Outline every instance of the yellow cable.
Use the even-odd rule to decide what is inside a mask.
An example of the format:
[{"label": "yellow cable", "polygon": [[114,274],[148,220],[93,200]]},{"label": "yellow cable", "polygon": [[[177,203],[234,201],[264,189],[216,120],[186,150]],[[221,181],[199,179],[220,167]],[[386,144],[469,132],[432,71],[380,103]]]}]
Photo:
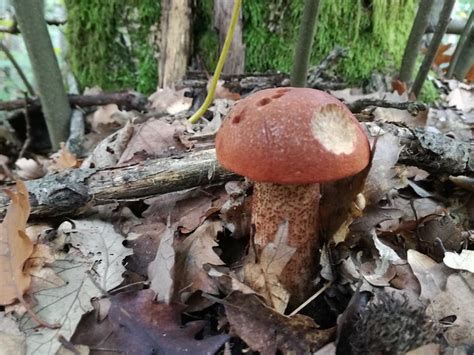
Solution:
[{"label": "yellow cable", "polygon": [[230,24],[225,40],[224,45],[217,64],[208,92],[207,96],[204,102],[201,106],[188,120],[189,123],[194,124],[197,122],[206,111],[212,102],[213,100],[219,78],[223,68],[231,45],[241,6],[242,0],[235,0],[232,12],[232,16]]}]

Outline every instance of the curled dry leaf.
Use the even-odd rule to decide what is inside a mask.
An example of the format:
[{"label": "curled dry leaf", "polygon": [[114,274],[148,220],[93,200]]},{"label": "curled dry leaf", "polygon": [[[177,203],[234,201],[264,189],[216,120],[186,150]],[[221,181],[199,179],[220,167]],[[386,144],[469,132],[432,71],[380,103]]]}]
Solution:
[{"label": "curled dry leaf", "polygon": [[95,147],[93,151],[88,158],[83,161],[80,168],[104,168],[114,166],[116,165],[127,146],[134,132],[134,127],[131,122],[127,122],[124,127],[107,137],[99,143],[94,145]]},{"label": "curled dry leaf", "polygon": [[398,184],[394,167],[398,160],[398,157],[401,149],[400,144],[400,138],[389,133],[383,132],[373,132],[373,136],[377,138],[377,144],[371,167],[364,187],[363,194],[365,196],[368,205],[375,205],[384,195],[388,191]]},{"label": "curled dry leaf", "polygon": [[16,172],[21,179],[28,180],[32,180],[40,178],[45,175],[47,171],[42,164],[33,159],[24,158],[20,158],[15,162]]},{"label": "curled dry leaf", "polygon": [[449,275],[455,272],[441,263],[436,263],[434,260],[427,256],[414,250],[410,249],[407,253],[407,260],[411,267],[420,284],[421,288],[420,300],[426,303],[433,299],[445,289],[446,281]]},{"label": "curled dry leaf", "polygon": [[30,207],[26,185],[21,181],[17,181],[17,193],[6,189],[5,193],[10,197],[11,201],[4,219],[0,226],[0,243],[2,246],[2,252],[0,255],[0,305],[7,305],[13,302],[17,299],[21,299],[24,293],[29,287],[31,279],[29,275],[24,272],[23,268],[26,261],[33,252],[33,244],[25,233],[26,225],[30,212]]},{"label": "curled dry leaf", "polygon": [[100,106],[94,113],[91,117],[88,117],[88,122],[89,120],[93,132],[101,134],[108,134],[113,132],[117,130],[122,127],[125,123],[121,118],[119,114],[121,112],[116,104],[110,104],[106,105]]}]

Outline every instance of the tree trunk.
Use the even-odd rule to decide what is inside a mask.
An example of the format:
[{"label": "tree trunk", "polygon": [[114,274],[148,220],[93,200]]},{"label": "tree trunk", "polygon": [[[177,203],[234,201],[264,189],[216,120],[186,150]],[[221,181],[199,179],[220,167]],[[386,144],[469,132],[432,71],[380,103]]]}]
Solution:
[{"label": "tree trunk", "polygon": [[316,22],[320,5],[320,0],[305,0],[305,2],[301,20],[297,43],[295,49],[291,77],[291,86],[304,87],[306,86],[308,66],[314,38],[316,26]]},{"label": "tree trunk", "polygon": [[439,17],[439,21],[430,43],[426,54],[413,85],[411,93],[418,97],[420,92],[429,71],[435,58],[436,53],[438,49],[442,39],[445,33],[450,20],[451,13],[455,4],[455,0],[445,0],[444,4]]},{"label": "tree trunk", "polygon": [[[474,19],[474,11],[472,11],[468,22],[466,25],[465,33],[462,34],[460,41],[458,45],[460,48],[458,58],[452,58],[457,61],[452,65],[454,66],[453,73],[458,80],[462,81],[466,76],[472,65],[474,65],[474,27],[473,23]],[[456,48],[456,54],[458,48]],[[460,42],[463,40],[463,43]]]},{"label": "tree trunk", "polygon": [[405,83],[410,83],[411,81],[422,38],[428,25],[429,16],[434,0],[421,0],[417,12],[404,52],[399,76],[399,80]]},{"label": "tree trunk", "polygon": [[67,140],[69,132],[69,124],[71,112],[59,67],[43,15],[42,6],[42,1],[36,0],[13,0],[13,5],[15,9],[16,15],[26,46],[39,92],[42,108],[47,124],[49,136],[54,150],[59,149],[59,143]]},{"label": "tree trunk", "polygon": [[[236,25],[234,35],[227,59],[223,71],[224,74],[243,74],[245,66],[245,47],[243,43],[242,12],[240,15]],[[234,4],[234,0],[214,0],[214,23],[219,35],[219,49],[222,50],[227,32],[230,25],[230,21],[232,16],[232,11]]]},{"label": "tree trunk", "polygon": [[191,20],[191,13],[190,0],[162,0],[161,31],[159,84],[160,87],[173,87],[185,76],[190,48]]}]

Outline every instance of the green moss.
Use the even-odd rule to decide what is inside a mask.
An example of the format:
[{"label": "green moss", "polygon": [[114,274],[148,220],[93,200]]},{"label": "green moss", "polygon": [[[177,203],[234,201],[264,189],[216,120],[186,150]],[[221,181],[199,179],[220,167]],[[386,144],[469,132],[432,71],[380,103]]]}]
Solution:
[{"label": "green moss", "polygon": [[194,46],[193,50],[196,54],[201,63],[206,70],[212,71],[217,64],[219,53],[219,42],[218,35],[214,27],[213,20],[213,8],[214,0],[200,0],[197,5],[194,12],[193,25],[193,36]]},{"label": "green moss", "polygon": [[69,57],[73,71],[82,87],[99,85],[104,90],[136,89],[149,94],[156,88],[157,76],[157,66],[154,54],[153,41],[150,40],[150,27],[159,23],[160,13],[159,2],[152,0],[65,0],[68,13],[67,37],[69,44]]},{"label": "green moss", "polygon": [[[379,0],[365,1],[342,0],[338,1],[322,1],[311,59],[311,64],[315,65],[337,45],[349,48],[349,56],[340,63],[339,72],[349,83],[354,84],[368,77],[375,70],[384,70],[392,65],[398,67],[414,16],[416,7],[416,0]],[[244,39],[246,46],[246,70],[251,71],[281,70],[289,72],[292,65],[293,52],[298,30],[298,25],[303,5],[303,0],[274,0],[270,2],[265,0],[244,1]]]},{"label": "green moss", "polygon": [[418,100],[427,104],[432,104],[439,100],[440,96],[440,94],[438,90],[434,84],[431,80],[426,80],[423,85],[422,89],[418,98]]}]

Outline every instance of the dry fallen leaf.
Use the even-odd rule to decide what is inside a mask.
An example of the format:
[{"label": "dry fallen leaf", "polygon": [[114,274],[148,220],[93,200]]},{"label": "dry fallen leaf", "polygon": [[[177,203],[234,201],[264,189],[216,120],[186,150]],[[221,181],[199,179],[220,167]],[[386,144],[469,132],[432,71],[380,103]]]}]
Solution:
[{"label": "dry fallen leaf", "polygon": [[25,336],[18,328],[18,323],[12,318],[6,315],[2,312],[0,312],[0,355],[9,355],[13,354],[18,355],[22,355],[26,354],[26,345]]},{"label": "dry fallen leaf", "polygon": [[[399,153],[401,149],[400,144],[400,138],[393,135],[393,134],[382,131],[378,137],[375,152],[370,170],[368,174],[366,182],[362,192],[367,201],[367,205],[374,205],[392,188],[399,183],[396,177],[396,171],[394,167],[398,160]],[[373,132],[374,136],[378,136],[379,132]]]},{"label": "dry fallen leaf", "polygon": [[[112,224],[97,220],[77,220],[72,222],[65,222],[60,225],[55,243],[56,260],[46,268],[41,270],[51,270],[62,279],[54,278],[50,271],[44,276],[46,280],[32,296],[36,302],[33,309],[41,318],[61,324],[60,329],[37,328],[36,324],[25,316],[21,320],[21,330],[27,334],[27,345],[29,354],[55,354],[61,344],[58,340],[59,334],[69,339],[73,333],[83,314],[93,309],[91,299],[102,296],[106,292],[119,285],[123,280],[121,275],[125,270],[122,260],[132,252],[123,246],[123,236],[115,232]],[[66,255],[64,251],[66,244],[70,246]]]},{"label": "dry fallen leaf", "polygon": [[155,119],[150,119],[144,123],[134,127],[134,132],[129,141],[119,160],[119,164],[139,161],[147,159],[149,157],[162,158],[185,152],[186,148],[182,145],[176,137],[176,135],[185,130],[185,126],[177,120],[170,124],[163,120]]},{"label": "dry fallen leaf", "polygon": [[99,143],[94,145],[94,149],[87,159],[82,162],[81,168],[102,168],[115,166],[119,160],[127,146],[134,132],[134,127],[131,122],[127,122],[124,127],[104,139]]},{"label": "dry fallen leaf", "polygon": [[80,166],[80,161],[78,161],[74,154],[72,154],[64,143],[61,143],[60,146],[61,146],[60,150],[51,157],[53,162],[48,168],[48,172],[57,172],[72,168],[76,168]]},{"label": "dry fallen leaf", "polygon": [[474,250],[469,250],[465,249],[461,251],[461,254],[450,252],[446,252],[443,261],[445,265],[452,269],[463,270],[470,271],[468,272],[474,273]]},{"label": "dry fallen leaf", "polygon": [[43,165],[33,159],[24,158],[20,158],[15,162],[16,172],[21,179],[28,180],[32,180],[40,178],[45,175],[47,171]]},{"label": "dry fallen leaf", "polygon": [[5,193],[10,197],[11,201],[4,219],[0,227],[0,243],[2,246],[2,252],[0,255],[0,291],[0,305],[7,305],[13,302],[17,299],[22,299],[23,294],[29,287],[31,279],[29,275],[23,271],[24,264],[33,252],[33,244],[25,233],[26,225],[30,212],[30,207],[26,185],[21,181],[17,181],[17,193],[6,189]]},{"label": "dry fallen leaf", "polygon": [[89,319],[89,326],[80,333],[76,334],[73,339],[74,343],[87,345],[93,348],[110,349],[110,353],[134,354],[168,354],[181,355],[185,354],[200,355],[215,354],[222,345],[228,340],[229,336],[224,334],[212,336],[200,331],[208,328],[205,321],[198,320],[182,324],[181,313],[184,307],[178,304],[167,304],[154,302],[155,295],[152,290],[147,289],[137,292],[123,292],[110,297],[111,305],[108,315],[103,321],[99,322],[95,319]]},{"label": "dry fallen leaf", "polygon": [[93,132],[103,134],[109,134],[117,130],[122,127],[125,123],[121,118],[119,114],[121,112],[116,104],[106,104],[108,105],[99,106],[92,116],[88,116],[88,120],[91,126]]},{"label": "dry fallen leaf", "polygon": [[[214,99],[220,99],[239,100],[240,98],[240,94],[238,93],[231,92],[229,89],[224,86],[225,82],[224,80],[218,80],[217,85],[215,91]],[[211,76],[208,81],[207,88],[208,91],[211,84],[213,78]]]},{"label": "dry fallen leaf", "polygon": [[218,246],[216,239],[217,235],[223,228],[223,223],[220,221],[206,221],[199,227],[180,244],[177,249],[177,255],[175,269],[175,285],[178,298],[181,302],[185,302],[195,291],[200,291],[213,294],[218,294],[217,286],[209,276],[203,266],[209,264],[217,266],[225,264],[223,262],[215,252],[213,248]]},{"label": "dry fallen leaf", "polygon": [[444,289],[432,299],[426,310],[426,314],[433,318],[442,320],[448,317],[455,316],[455,320],[447,329],[444,333],[445,338],[451,346],[472,345],[474,342],[474,274],[468,273],[455,273],[447,277],[446,288]]},{"label": "dry fallen leaf", "polygon": [[427,256],[414,250],[410,249],[407,253],[407,260],[419,282],[420,282],[421,289],[420,300],[423,302],[428,302],[434,298],[445,289],[447,277],[454,272],[446,266],[441,263],[436,263],[434,260]]},{"label": "dry fallen leaf", "polygon": [[265,301],[279,312],[283,314],[289,301],[291,290],[286,290],[280,282],[280,276],[283,270],[292,257],[297,248],[292,247],[287,244],[288,232],[288,222],[286,221],[279,227],[273,242],[268,243],[262,251],[258,263],[254,262],[254,257],[250,256],[249,260],[244,267],[244,282],[259,294],[264,297]]},{"label": "dry fallen leaf", "polygon": [[263,355],[273,355],[279,352],[285,354],[310,354],[316,351],[335,338],[336,333],[336,329],[332,328],[324,330],[319,329],[313,320],[309,317],[301,315],[297,315],[292,317],[287,317],[276,312],[264,304],[256,294],[244,294],[236,291],[225,298],[224,305],[228,319],[234,333],[235,333],[247,343],[252,350],[258,351]]},{"label": "dry fallen leaf", "polygon": [[174,230],[170,223],[169,218],[168,221],[165,232],[162,234],[155,258],[148,266],[148,276],[151,282],[150,287],[157,295],[157,300],[168,304],[171,302],[174,288],[174,274],[175,258],[176,254],[173,246],[174,238]]},{"label": "dry fallen leaf", "polygon": [[448,105],[450,106],[454,106],[460,110],[464,112],[469,112],[474,110],[474,92],[471,90],[467,90],[462,87],[458,87],[451,92],[448,97],[449,102]]},{"label": "dry fallen leaf", "polygon": [[165,88],[163,89],[159,89],[148,98],[151,104],[151,106],[158,114],[165,113],[172,115],[187,110],[191,107],[193,99],[185,96],[187,89],[176,90],[169,88]]}]

